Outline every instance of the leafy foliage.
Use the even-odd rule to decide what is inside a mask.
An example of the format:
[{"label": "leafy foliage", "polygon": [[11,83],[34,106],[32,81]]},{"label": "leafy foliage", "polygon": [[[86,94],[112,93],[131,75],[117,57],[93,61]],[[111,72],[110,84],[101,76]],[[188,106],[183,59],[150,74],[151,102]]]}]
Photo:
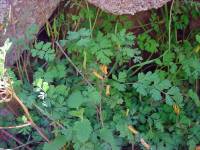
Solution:
[{"label": "leafy foliage", "polygon": [[[49,37],[53,38],[52,42],[36,42],[28,48],[30,54],[31,52],[30,73],[26,74],[25,70],[15,71],[18,69],[8,69],[7,73],[13,81],[12,85],[16,93],[22,101],[29,109],[33,120],[44,130],[51,142],[44,143],[36,131],[29,127],[18,130],[13,130],[19,137],[23,137],[22,141],[26,143],[28,138],[39,143],[30,145],[35,149],[45,149],[104,150],[119,150],[134,145],[144,149],[144,140],[153,150],[162,149],[170,150],[175,149],[186,149],[193,150],[200,142],[200,127],[199,123],[200,115],[199,85],[200,67],[199,53],[200,47],[200,34],[198,29],[194,29],[188,34],[189,17],[196,17],[200,15],[198,11],[196,10],[185,1],[180,5],[179,1],[175,1],[171,19],[171,21],[169,15],[170,8],[166,7],[162,9],[161,13],[153,12],[150,18],[150,25],[142,25],[141,28],[146,31],[136,36],[130,31],[131,24],[127,17],[121,16],[113,16],[100,11],[81,2],[74,2],[71,6],[79,6],[73,8],[72,14],[63,13],[54,20],[51,28],[53,32],[49,32]],[[13,119],[13,115],[0,118],[0,125],[8,125],[14,122],[25,122],[24,115],[20,115],[17,119]],[[62,24],[66,25],[61,36],[58,32],[63,28]],[[0,141],[0,143],[7,148],[10,145]],[[193,16],[189,15],[191,9]],[[24,78],[20,81],[20,75]],[[31,31],[35,31],[35,26]],[[148,26],[148,30],[144,29]]]},{"label": "leafy foliage", "polygon": [[51,48],[51,43],[45,43],[42,41],[40,42],[35,44],[33,49],[31,49],[31,53],[33,57],[37,57],[36,56],[41,59],[43,59],[47,61],[52,61],[55,57],[55,50]]},{"label": "leafy foliage", "polygon": [[138,42],[139,48],[148,52],[153,53],[157,51],[159,49],[157,49],[159,45],[156,41],[157,40],[152,39],[147,33],[142,33],[144,34],[140,34],[138,37]]}]

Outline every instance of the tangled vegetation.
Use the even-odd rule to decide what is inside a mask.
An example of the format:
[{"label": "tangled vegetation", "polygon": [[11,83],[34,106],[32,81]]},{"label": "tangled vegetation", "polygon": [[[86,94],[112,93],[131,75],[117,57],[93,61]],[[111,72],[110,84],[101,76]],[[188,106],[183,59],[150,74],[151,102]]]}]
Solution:
[{"label": "tangled vegetation", "polygon": [[[200,45],[200,29],[189,29],[189,21],[200,16],[198,3],[187,1],[182,2],[173,1],[170,7],[166,6],[159,11],[151,11],[150,24],[142,24],[138,27],[144,31],[135,36],[132,31],[133,24],[128,16],[114,16],[105,13],[83,2],[73,3],[73,11],[69,13],[61,12],[51,23],[47,23],[45,29],[49,40],[44,41],[36,39],[35,34],[38,26],[34,25],[26,32],[26,37],[35,39],[33,45],[28,45],[21,39],[15,41],[18,46],[26,49],[21,58],[13,68],[4,68],[5,53],[9,48],[10,40],[6,41],[5,46],[1,48],[1,70],[2,82],[7,83],[0,87],[12,96],[4,96],[0,105],[0,109],[9,108],[14,112],[12,113],[1,111],[0,124],[0,129],[17,137],[20,142],[12,138],[6,139],[0,134],[0,147],[7,148],[55,150],[63,149],[86,150],[118,150],[130,147],[134,148],[158,150],[186,149],[193,150],[200,142],[200,109],[199,92],[200,61],[199,57]],[[24,102],[19,106],[9,107],[11,101]]]}]

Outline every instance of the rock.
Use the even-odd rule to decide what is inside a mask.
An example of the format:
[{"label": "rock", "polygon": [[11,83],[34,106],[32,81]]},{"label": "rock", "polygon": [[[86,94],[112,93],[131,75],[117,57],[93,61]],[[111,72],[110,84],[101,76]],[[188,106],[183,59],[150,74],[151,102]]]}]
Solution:
[{"label": "rock", "polygon": [[105,11],[115,14],[120,15],[125,14],[129,14],[133,15],[137,12],[138,12],[151,9],[153,8],[157,8],[156,9],[162,6],[172,0],[89,0],[87,1],[91,3]]},{"label": "rock", "polygon": [[[42,27],[51,15],[56,8],[60,1],[61,0],[0,0],[0,27],[1,25],[0,32],[0,46],[2,46],[4,42],[7,38],[17,38],[15,39],[24,38],[25,30],[32,24],[36,24],[40,26],[38,27]],[[23,50],[13,47],[11,51],[7,54],[6,59],[6,65],[9,66],[13,65],[13,64],[17,59],[17,53],[21,53]],[[1,29],[3,25],[4,29]],[[27,41],[25,42],[29,42],[31,41]]]}]

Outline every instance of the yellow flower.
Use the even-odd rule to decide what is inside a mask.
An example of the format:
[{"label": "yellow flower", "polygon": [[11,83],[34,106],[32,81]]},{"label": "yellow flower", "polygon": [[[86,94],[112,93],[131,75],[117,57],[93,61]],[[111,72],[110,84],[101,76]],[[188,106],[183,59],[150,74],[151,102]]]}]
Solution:
[{"label": "yellow flower", "polygon": [[107,85],[106,88],[106,96],[110,96],[110,85]]},{"label": "yellow flower", "polygon": [[138,132],[135,128],[130,125],[129,124],[128,128],[133,134],[137,135],[138,133]]},{"label": "yellow flower", "polygon": [[174,104],[173,107],[174,111],[178,116],[180,113],[180,109],[178,105]]},{"label": "yellow flower", "polygon": [[93,72],[94,76],[96,76],[98,79],[103,80],[105,79],[101,76],[101,75],[97,73],[98,72],[94,70]]},{"label": "yellow flower", "polygon": [[100,68],[100,69],[106,76],[108,73],[108,67],[105,65],[101,65]]}]

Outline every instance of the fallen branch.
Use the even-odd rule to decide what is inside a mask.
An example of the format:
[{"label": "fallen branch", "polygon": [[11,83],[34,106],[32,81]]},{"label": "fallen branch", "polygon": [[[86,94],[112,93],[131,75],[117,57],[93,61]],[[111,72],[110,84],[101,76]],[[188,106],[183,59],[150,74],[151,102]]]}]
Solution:
[{"label": "fallen branch", "polygon": [[49,142],[49,139],[47,137],[41,130],[34,122],[31,117],[29,112],[27,108],[18,97],[12,90],[13,89],[7,89],[9,94],[11,94],[14,100],[15,100],[19,103],[25,114],[25,115],[29,121],[31,125],[40,135],[44,140],[45,138],[45,141]]},{"label": "fallen branch", "polygon": [[[6,136],[9,138],[13,139],[16,143],[23,145],[25,144],[23,143],[18,139],[11,134],[5,130],[1,129],[3,130],[0,130],[0,132],[1,132]],[[30,147],[26,146],[23,147],[26,148],[28,150],[32,150]]]},{"label": "fallen branch", "polygon": [[19,150],[19,149],[27,146],[33,143],[35,143],[35,141],[31,141],[25,144],[23,144],[17,147],[11,149],[14,150]]},{"label": "fallen branch", "polygon": [[7,127],[0,127],[0,129],[7,129],[16,128],[20,128],[30,125],[38,132],[43,139],[45,139],[45,141],[49,142],[49,139],[47,137],[41,130],[34,122],[31,117],[29,112],[27,108],[14,92],[12,88],[8,87],[4,88],[2,91],[1,89],[0,96],[1,97],[3,97],[3,102],[7,102],[11,100],[13,100],[17,102],[23,110],[25,114],[25,115],[29,121],[27,124],[17,126]]}]

